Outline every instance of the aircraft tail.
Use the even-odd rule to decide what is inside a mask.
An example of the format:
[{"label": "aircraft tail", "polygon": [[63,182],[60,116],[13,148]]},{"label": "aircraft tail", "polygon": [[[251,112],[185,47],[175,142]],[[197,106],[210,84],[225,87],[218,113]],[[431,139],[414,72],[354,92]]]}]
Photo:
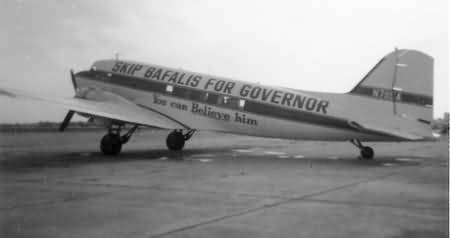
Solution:
[{"label": "aircraft tail", "polygon": [[433,118],[433,58],[426,54],[418,51],[405,49],[400,50],[396,50],[390,53],[380,60],[372,69],[350,92],[350,94],[356,94],[371,97],[377,100],[392,101],[392,113],[399,116],[418,120],[420,122],[429,124]]}]

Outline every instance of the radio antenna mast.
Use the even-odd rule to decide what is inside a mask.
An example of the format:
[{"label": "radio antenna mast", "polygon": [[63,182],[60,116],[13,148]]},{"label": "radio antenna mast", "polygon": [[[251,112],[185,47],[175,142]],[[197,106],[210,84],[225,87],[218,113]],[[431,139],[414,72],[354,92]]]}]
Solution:
[{"label": "radio antenna mast", "polygon": [[397,46],[395,49],[395,54],[394,71],[392,83],[392,95],[393,109],[393,113],[394,115],[397,114],[397,110],[396,105],[397,97],[400,101],[401,99],[401,93],[403,90],[402,88],[396,87],[396,85],[398,77],[398,68],[401,67],[408,67],[406,66],[408,65],[399,63],[400,61],[400,57],[407,53],[409,51],[405,50],[403,51],[401,55],[399,55],[399,52]]},{"label": "radio antenna mast", "polygon": [[392,94],[393,110],[393,114],[395,115],[397,114],[396,105],[396,87],[395,87],[397,79],[398,64],[399,62],[398,48],[396,46],[395,49],[395,54],[394,71],[392,83]]}]

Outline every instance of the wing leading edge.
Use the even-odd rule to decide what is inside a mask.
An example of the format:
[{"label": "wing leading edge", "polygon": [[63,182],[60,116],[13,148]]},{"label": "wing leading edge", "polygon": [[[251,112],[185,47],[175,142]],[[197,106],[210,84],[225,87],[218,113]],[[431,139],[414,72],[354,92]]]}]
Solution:
[{"label": "wing leading edge", "polygon": [[[135,124],[143,125],[168,129],[188,129],[187,126],[164,115],[147,107],[143,107],[125,99],[117,100],[107,100],[109,99],[95,100],[75,97],[73,98],[62,98],[36,95],[32,93],[14,89],[0,88],[0,96],[21,100],[31,100],[40,101],[60,106],[77,112],[99,117]],[[113,94],[108,92],[109,96]]]}]

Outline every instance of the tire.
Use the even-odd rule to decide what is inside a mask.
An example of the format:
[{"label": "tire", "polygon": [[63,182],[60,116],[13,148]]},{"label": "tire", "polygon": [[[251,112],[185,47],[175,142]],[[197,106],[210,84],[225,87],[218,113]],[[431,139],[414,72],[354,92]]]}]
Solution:
[{"label": "tire", "polygon": [[166,144],[169,150],[177,151],[182,150],[185,144],[185,140],[183,134],[180,132],[174,132],[176,131],[172,132],[168,135],[166,140]]},{"label": "tire", "polygon": [[374,155],[374,151],[371,147],[365,146],[361,151],[361,157],[365,159],[373,159]]},{"label": "tire", "polygon": [[101,151],[106,155],[116,155],[120,153],[121,152],[122,144],[119,135],[111,134],[106,134],[102,139],[100,145]]}]

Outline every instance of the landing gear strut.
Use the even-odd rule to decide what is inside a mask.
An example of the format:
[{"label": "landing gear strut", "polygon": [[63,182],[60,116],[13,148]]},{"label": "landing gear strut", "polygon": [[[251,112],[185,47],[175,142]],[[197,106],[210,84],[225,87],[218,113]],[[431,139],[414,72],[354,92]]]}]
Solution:
[{"label": "landing gear strut", "polygon": [[371,147],[367,146],[363,146],[361,142],[359,140],[353,139],[349,141],[360,149],[361,157],[364,159],[369,159],[367,160],[373,159],[374,155],[374,151]]},{"label": "landing gear strut", "polygon": [[182,150],[185,144],[185,141],[189,140],[192,136],[194,134],[195,130],[191,129],[185,134],[183,134],[182,130],[175,130],[168,134],[166,141],[166,144],[169,150],[177,151]]},{"label": "landing gear strut", "polygon": [[128,142],[132,135],[136,130],[139,127],[136,125],[129,130],[128,132],[121,136],[120,134],[122,127],[122,125],[113,125],[108,129],[108,133],[102,138],[100,145],[101,151],[106,155],[116,155],[120,153],[122,148],[122,145]]}]

